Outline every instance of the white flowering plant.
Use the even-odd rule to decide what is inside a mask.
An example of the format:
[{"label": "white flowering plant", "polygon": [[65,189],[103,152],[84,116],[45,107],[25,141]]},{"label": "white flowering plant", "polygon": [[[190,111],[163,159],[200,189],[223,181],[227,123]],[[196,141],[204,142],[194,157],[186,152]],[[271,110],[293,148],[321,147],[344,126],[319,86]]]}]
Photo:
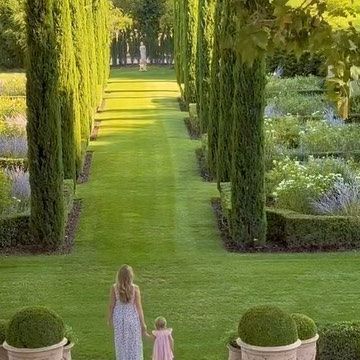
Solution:
[{"label": "white flowering plant", "polygon": [[280,161],[275,160],[273,169],[268,172],[266,177],[267,195],[272,198],[276,207],[287,209],[307,214],[315,214],[314,201],[320,198],[331,191],[338,182],[347,183],[357,181],[358,175],[358,170],[354,162],[331,158],[323,159],[318,159],[310,158],[308,163],[302,163],[286,157]]}]

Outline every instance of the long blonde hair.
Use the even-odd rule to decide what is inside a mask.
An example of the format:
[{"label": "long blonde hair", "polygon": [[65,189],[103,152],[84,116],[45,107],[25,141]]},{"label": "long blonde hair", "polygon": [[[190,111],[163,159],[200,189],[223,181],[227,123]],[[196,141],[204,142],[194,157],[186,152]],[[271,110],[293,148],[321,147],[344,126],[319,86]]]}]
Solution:
[{"label": "long blonde hair", "polygon": [[118,272],[117,277],[117,289],[119,293],[119,297],[122,302],[124,303],[128,303],[131,301],[133,293],[133,283],[134,275],[132,267],[127,265],[123,265]]}]

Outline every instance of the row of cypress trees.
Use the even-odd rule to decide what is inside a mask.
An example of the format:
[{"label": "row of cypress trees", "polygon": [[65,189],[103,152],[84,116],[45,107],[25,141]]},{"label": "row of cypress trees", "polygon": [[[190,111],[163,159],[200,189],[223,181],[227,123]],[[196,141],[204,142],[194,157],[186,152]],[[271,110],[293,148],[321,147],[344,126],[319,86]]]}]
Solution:
[{"label": "row of cypress trees", "polygon": [[[245,64],[235,46],[236,30],[239,23],[235,6],[256,7],[260,2],[268,4],[268,0],[246,0],[240,4],[233,0],[188,0],[184,1],[174,0],[179,12],[175,22],[175,53],[178,82],[185,86],[185,102],[197,102],[202,132],[208,134],[208,166],[217,179],[218,183],[232,181],[232,205],[231,228],[233,239],[239,244],[250,246],[264,242],[266,237],[265,194],[264,187],[264,152],[263,119],[265,79],[265,59],[259,59],[250,66]],[[197,15],[197,35],[195,44],[193,21],[190,21]],[[191,82],[194,64],[196,68],[196,85],[195,90]],[[197,48],[197,57],[194,61],[191,55]],[[180,3],[185,3],[182,9]]]},{"label": "row of cypress trees", "polygon": [[28,48],[27,79],[28,136],[29,150],[28,156],[31,192],[31,206],[30,225],[32,240],[39,249],[54,250],[60,247],[64,239],[64,230],[67,213],[63,197],[63,179],[73,179],[74,183],[80,171],[85,150],[88,143],[93,120],[93,116],[100,101],[103,87],[109,73],[109,45],[108,16],[109,5],[108,0],[27,0],[26,7],[27,40]]}]

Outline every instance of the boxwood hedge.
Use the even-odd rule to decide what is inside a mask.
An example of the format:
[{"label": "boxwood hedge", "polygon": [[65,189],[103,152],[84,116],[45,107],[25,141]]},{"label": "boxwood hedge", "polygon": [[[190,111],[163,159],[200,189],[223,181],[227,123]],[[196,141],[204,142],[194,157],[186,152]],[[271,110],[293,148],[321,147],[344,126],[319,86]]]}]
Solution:
[{"label": "boxwood hedge", "polygon": [[[287,250],[325,250],[348,249],[360,247],[360,240],[359,221],[354,218],[342,216],[326,216],[301,214],[296,212],[282,209],[267,208],[266,212],[268,225],[267,230],[267,244]],[[231,204],[231,183],[223,183],[220,187],[221,203],[223,215],[230,220]]]},{"label": "boxwood hedge", "polygon": [[[17,215],[6,217],[0,218],[0,250],[6,250],[13,249],[17,247],[30,247],[34,244],[30,235],[30,219],[29,214],[17,214]],[[64,180],[64,203],[67,213],[71,213],[70,212],[73,206],[74,200],[74,182],[71,180]]]},{"label": "boxwood hedge", "polygon": [[44,307],[30,307],[19,310],[10,320],[6,334],[6,342],[10,345],[17,348],[28,348],[33,349],[51,346],[57,344],[62,341],[65,335],[65,326],[63,320],[54,312]]},{"label": "boxwood hedge", "polygon": [[296,324],[290,314],[277,307],[268,305],[262,306],[255,306],[244,313],[239,323],[239,336],[242,341],[247,344],[256,346],[267,347],[285,346],[295,343],[298,339],[298,334]]},{"label": "boxwood hedge", "polygon": [[317,360],[356,360],[360,359],[360,322],[339,322],[319,326],[319,337],[317,349]]}]

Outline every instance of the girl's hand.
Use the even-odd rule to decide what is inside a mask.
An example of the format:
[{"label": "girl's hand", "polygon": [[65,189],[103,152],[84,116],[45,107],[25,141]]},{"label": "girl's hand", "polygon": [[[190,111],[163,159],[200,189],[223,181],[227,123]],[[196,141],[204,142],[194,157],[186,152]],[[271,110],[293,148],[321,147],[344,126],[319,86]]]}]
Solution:
[{"label": "girl's hand", "polygon": [[142,324],[142,332],[143,336],[146,336],[147,332],[147,328],[146,324]]}]

